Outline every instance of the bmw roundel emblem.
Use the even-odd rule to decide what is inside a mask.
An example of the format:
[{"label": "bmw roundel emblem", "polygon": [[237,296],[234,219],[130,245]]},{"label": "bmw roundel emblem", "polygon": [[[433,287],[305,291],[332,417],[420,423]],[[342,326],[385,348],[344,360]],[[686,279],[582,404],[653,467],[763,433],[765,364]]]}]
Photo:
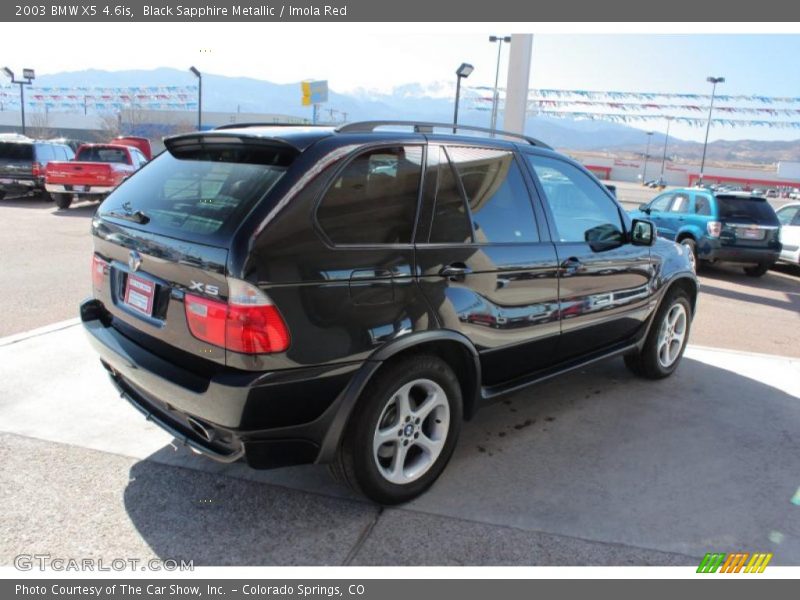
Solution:
[{"label": "bmw roundel emblem", "polygon": [[136,271],[140,268],[142,261],[141,255],[136,251],[134,250],[129,253],[128,265],[131,271]]}]

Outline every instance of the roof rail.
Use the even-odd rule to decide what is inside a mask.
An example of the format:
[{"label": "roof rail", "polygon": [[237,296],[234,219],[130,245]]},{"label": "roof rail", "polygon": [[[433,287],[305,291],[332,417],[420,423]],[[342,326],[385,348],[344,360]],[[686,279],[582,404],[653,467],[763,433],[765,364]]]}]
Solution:
[{"label": "roof rail", "polygon": [[553,149],[550,146],[537,139],[521,134],[500,130],[474,126],[449,124],[445,123],[425,122],[394,120],[388,120],[384,121],[368,121],[349,123],[338,127],[336,131],[342,133],[358,133],[373,132],[376,128],[384,126],[404,126],[413,127],[416,133],[431,133],[434,128],[443,128],[453,130],[461,130],[479,132],[520,139],[525,141],[532,145],[549,149]]},{"label": "roof rail", "polygon": [[301,123],[285,123],[263,122],[243,122],[241,123],[231,123],[218,126],[213,129],[214,131],[232,129],[258,127],[322,127],[325,125],[316,125]]}]

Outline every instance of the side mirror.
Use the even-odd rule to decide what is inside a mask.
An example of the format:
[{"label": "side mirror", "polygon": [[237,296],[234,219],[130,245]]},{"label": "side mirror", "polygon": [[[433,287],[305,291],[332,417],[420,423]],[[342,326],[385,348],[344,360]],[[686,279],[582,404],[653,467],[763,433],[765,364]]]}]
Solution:
[{"label": "side mirror", "polygon": [[637,219],[632,220],[631,235],[631,242],[633,245],[644,246],[651,246],[655,243],[656,233],[655,227],[653,223],[649,221]]},{"label": "side mirror", "polygon": [[650,214],[651,210],[648,204],[640,204],[639,206],[639,210],[644,213],[646,214]]}]

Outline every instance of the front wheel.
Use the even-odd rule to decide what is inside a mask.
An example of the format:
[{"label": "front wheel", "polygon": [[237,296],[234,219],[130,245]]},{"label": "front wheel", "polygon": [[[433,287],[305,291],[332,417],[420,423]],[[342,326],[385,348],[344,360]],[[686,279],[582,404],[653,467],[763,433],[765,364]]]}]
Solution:
[{"label": "front wheel", "polygon": [[659,379],[669,376],[676,370],[687,344],[692,320],[692,310],[688,295],[680,288],[669,293],[659,308],[641,351],[625,356],[625,365],[637,375],[651,379]]},{"label": "front wheel", "polygon": [[750,267],[744,267],[743,269],[746,275],[753,277],[760,277],[767,273],[767,271],[771,268],[772,264],[768,263],[759,263],[758,265]]},{"label": "front wheel", "polygon": [[410,357],[386,366],[364,392],[349,424],[334,467],[335,473],[355,490],[380,504],[393,505],[409,501],[426,491],[442,473],[453,452],[460,431],[462,416],[462,399],[459,382],[449,365],[438,357],[424,355]]}]

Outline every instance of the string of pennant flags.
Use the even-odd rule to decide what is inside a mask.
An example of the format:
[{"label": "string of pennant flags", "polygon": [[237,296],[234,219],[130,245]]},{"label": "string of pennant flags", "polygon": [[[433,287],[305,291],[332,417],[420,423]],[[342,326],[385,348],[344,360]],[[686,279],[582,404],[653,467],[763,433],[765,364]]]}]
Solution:
[{"label": "string of pennant flags", "polygon": [[[198,105],[197,100],[198,89],[195,84],[185,86],[154,86],[108,87],[75,86],[71,87],[33,87],[26,90],[25,99],[26,108],[73,111],[92,109],[100,111],[119,110],[132,107],[148,109],[183,110],[196,109]],[[14,87],[0,87],[0,104],[4,109],[15,109],[20,107],[19,91]]]},{"label": "string of pennant flags", "polygon": [[[671,120],[675,122],[693,127],[705,127],[708,121],[705,115],[710,107],[702,101],[710,102],[711,96],[702,94],[607,92],[575,90],[530,90],[526,111],[532,116],[541,115],[556,118],[584,120],[600,120],[623,123]],[[763,127],[779,129],[800,129],[800,120],[790,120],[800,117],[800,107],[790,106],[800,102],[800,98],[748,95],[728,96],[715,94],[715,100],[729,103],[715,105],[711,124],[726,127]],[[469,89],[465,95],[473,110],[490,111],[493,103],[493,87],[475,87]],[[739,115],[751,115],[763,118],[735,118]],[[502,108],[504,101],[504,94],[500,94],[499,101]],[[678,98],[686,102],[691,101],[696,103],[677,103]]]},{"label": "string of pennant flags", "polygon": [[[711,94],[670,93],[664,92],[642,92],[552,89],[530,89],[528,98],[563,98],[578,97],[588,99],[598,99],[651,101],[661,98],[687,100],[710,100]],[[767,96],[759,95],[737,95],[715,94],[714,98],[721,101],[758,103],[767,104],[793,104],[800,103],[800,97]],[[475,86],[470,89],[493,92],[494,88],[486,86]],[[504,88],[498,88],[500,92],[505,92]]]}]

